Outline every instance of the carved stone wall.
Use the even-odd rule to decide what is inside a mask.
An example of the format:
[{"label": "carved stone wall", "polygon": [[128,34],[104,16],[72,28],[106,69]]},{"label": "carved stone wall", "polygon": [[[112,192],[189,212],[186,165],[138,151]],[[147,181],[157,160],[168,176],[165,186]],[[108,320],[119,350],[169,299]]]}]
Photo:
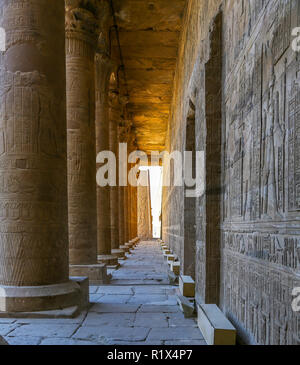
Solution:
[{"label": "carved stone wall", "polygon": [[[205,195],[212,187],[212,182],[206,179],[205,194],[196,200],[196,281],[197,301],[207,301],[204,290],[209,272],[213,270],[220,270],[220,280],[217,289],[220,296],[216,300],[224,312],[237,328],[240,340],[248,343],[271,344],[300,344],[299,314],[292,311],[292,288],[300,286],[300,224],[299,173],[298,162],[300,158],[299,139],[300,67],[299,56],[290,48],[292,28],[300,26],[300,5],[298,0],[201,1],[190,0],[186,11],[175,81],[175,86],[167,142],[169,150],[180,149],[185,138],[185,123],[190,99],[196,107],[196,150],[204,150],[206,162],[209,157],[205,149],[210,143],[208,137],[209,119],[204,107],[208,105],[207,64],[211,58],[212,46],[211,28],[221,7],[223,22],[223,43],[219,52],[223,54],[222,71],[222,143],[221,172],[222,190],[215,196],[217,207],[219,203],[221,245],[215,254],[221,258],[220,264],[207,262],[207,250],[214,243],[213,236],[205,234],[209,219]],[[184,199],[183,192],[180,188],[163,189],[163,237],[178,255],[182,255],[183,239],[183,222],[181,213]]]}]

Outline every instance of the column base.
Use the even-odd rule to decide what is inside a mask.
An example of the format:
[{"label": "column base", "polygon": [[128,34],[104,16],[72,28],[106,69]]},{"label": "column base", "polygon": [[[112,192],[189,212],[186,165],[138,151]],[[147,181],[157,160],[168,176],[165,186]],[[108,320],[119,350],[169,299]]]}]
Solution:
[{"label": "column base", "polygon": [[34,316],[34,313],[39,312],[41,317],[45,317],[47,311],[54,311],[58,315],[60,311],[67,311],[71,317],[77,316],[80,312],[82,310],[87,308],[89,302],[88,285],[88,278],[70,278],[69,282],[59,284],[40,286],[0,286],[0,318],[7,317],[29,317]]},{"label": "column base", "polygon": [[112,255],[98,255],[98,262],[104,264],[108,266],[119,266],[118,259],[116,256]]},{"label": "column base", "polygon": [[73,276],[87,276],[89,279],[89,284],[92,285],[98,285],[109,284],[111,275],[107,275],[107,271],[106,266],[105,264],[92,264],[90,265],[70,265],[69,270],[70,275]]},{"label": "column base", "polygon": [[122,259],[126,259],[125,251],[122,249],[112,249],[111,252],[112,255],[118,258]]},{"label": "column base", "polygon": [[124,250],[126,253],[130,253],[130,248],[128,246],[124,245],[120,245],[120,249]]},{"label": "column base", "polygon": [[127,243],[125,243],[125,246],[129,247],[130,249],[133,248],[134,248],[134,244],[130,241]]}]

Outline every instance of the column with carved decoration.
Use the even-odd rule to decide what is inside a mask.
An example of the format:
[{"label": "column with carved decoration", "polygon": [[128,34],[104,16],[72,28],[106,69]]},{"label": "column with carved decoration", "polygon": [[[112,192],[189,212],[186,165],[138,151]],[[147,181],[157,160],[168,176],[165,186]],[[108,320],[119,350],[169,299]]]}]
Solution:
[{"label": "column with carved decoration", "polygon": [[6,50],[0,54],[0,98],[1,102],[0,125],[0,170],[1,182],[0,201],[1,211],[0,234],[0,317],[8,313],[46,311],[51,317],[51,310],[58,310],[68,307],[74,308],[73,316],[87,299],[82,296],[79,282],[85,279],[69,280],[68,240],[67,181],[66,126],[65,68],[64,3],[59,0],[0,1],[0,26],[6,31]]},{"label": "column with carved decoration", "polygon": [[[96,59],[96,151],[97,153],[110,150],[109,141],[109,89],[110,81],[114,67],[114,62],[109,58],[106,36],[109,27],[106,25],[105,29],[103,28],[99,38]],[[97,224],[98,232],[98,261],[109,265],[118,266],[118,257],[112,254],[111,235],[110,193],[110,186],[103,186],[97,185],[97,202],[98,220]],[[97,169],[101,167],[99,163]]]},{"label": "column with carved decoration", "polygon": [[80,275],[87,275],[94,285],[107,282],[108,278],[105,264],[98,264],[97,257],[97,201],[96,186],[95,107],[95,54],[101,17],[107,13],[107,1],[85,0],[66,0],[66,60],[67,82],[67,139],[68,161],[68,190],[70,265],[70,273],[75,276]]}]

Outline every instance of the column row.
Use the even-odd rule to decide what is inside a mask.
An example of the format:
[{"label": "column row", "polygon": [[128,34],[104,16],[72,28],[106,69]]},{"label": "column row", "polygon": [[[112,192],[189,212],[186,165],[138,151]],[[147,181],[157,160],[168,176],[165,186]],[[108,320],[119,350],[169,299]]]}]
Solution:
[{"label": "column row", "polygon": [[111,150],[117,154],[120,128],[124,122],[122,116],[124,107],[116,81],[117,67],[110,57],[108,42],[111,14],[108,0],[68,0],[64,2],[60,0],[15,0],[0,2],[0,25],[6,31],[6,51],[0,54],[0,86],[1,90],[0,137],[0,176],[1,180],[0,199],[0,312],[23,312],[47,310],[69,307],[81,307],[84,300],[81,279],[71,277],[88,276],[91,283],[99,284],[107,281],[106,266],[117,264],[117,257],[124,257],[124,250],[119,248],[136,235],[132,221],[135,209],[135,197],[130,187],[109,187],[101,188],[96,186],[96,154],[103,150]]}]

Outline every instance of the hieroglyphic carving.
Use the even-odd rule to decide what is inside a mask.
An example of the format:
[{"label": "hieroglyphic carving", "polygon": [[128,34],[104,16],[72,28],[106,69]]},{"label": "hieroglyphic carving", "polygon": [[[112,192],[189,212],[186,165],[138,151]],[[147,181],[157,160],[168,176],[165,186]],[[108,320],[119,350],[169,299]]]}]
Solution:
[{"label": "hieroglyphic carving", "polygon": [[289,236],[269,234],[249,233],[250,234],[225,232],[224,234],[225,248],[243,255],[287,267],[300,273],[300,237]]},{"label": "hieroglyphic carving", "polygon": [[96,164],[95,153],[96,149],[95,116],[95,53],[98,39],[100,3],[96,4],[93,0],[78,1],[66,0],[66,52],[67,86],[67,121],[68,151],[68,192],[70,259],[70,264],[97,264],[97,231],[96,184],[95,180]]},{"label": "hieroglyphic carving", "polygon": [[[261,29],[246,46],[246,41],[238,58],[230,58],[232,68],[227,81],[227,89],[225,95],[226,114],[224,171],[225,175],[224,198],[223,264],[224,309],[233,322],[242,327],[247,340],[263,344],[299,344],[299,315],[291,310],[291,292],[294,287],[299,285],[300,259],[300,233],[297,213],[300,207],[300,170],[299,159],[300,149],[299,141],[300,126],[299,62],[294,61],[298,55],[290,53],[289,47],[293,8],[297,6],[296,2],[281,0],[272,2],[265,2],[263,6]],[[228,13],[233,29],[239,21],[233,13]],[[233,46],[229,43],[225,48],[227,53]],[[250,33],[255,31],[254,23],[251,23]],[[240,45],[234,44],[237,51]],[[253,6],[251,12],[255,12]]]},{"label": "hieroglyphic carving", "polygon": [[288,145],[288,159],[289,173],[288,206],[290,211],[300,210],[300,161],[299,157],[300,149],[300,90],[299,85],[295,83],[292,88],[288,106],[289,125],[288,126],[289,130]]},{"label": "hieroglyphic carving", "polygon": [[61,82],[65,77],[65,53],[63,41],[56,41],[56,37],[64,39],[64,5],[59,1],[48,2],[35,0],[2,1],[0,8],[0,25],[6,29],[6,52],[1,52],[0,63],[0,174],[1,178],[0,201],[0,285],[31,286],[54,284],[68,281],[67,195],[65,99],[65,90]]},{"label": "hieroglyphic carving", "polygon": [[[226,252],[224,256],[225,258],[225,276],[224,280],[225,286],[225,301],[228,315],[234,323],[237,321],[242,323],[247,332],[251,335],[251,340],[256,343],[268,345],[294,344],[299,346],[300,340],[300,333],[298,325],[300,317],[298,313],[292,311],[291,304],[291,296],[289,288],[299,286],[299,281],[294,280],[292,275],[288,273],[284,273],[261,264],[255,264],[250,261],[232,253]],[[235,275],[238,271],[239,275]]]},{"label": "hieroglyphic carving", "polygon": [[286,50],[290,46],[291,24],[291,0],[279,0],[276,5],[275,16],[275,23],[273,36],[272,43],[271,48],[272,46],[272,52],[274,59],[274,64],[276,64]]}]

